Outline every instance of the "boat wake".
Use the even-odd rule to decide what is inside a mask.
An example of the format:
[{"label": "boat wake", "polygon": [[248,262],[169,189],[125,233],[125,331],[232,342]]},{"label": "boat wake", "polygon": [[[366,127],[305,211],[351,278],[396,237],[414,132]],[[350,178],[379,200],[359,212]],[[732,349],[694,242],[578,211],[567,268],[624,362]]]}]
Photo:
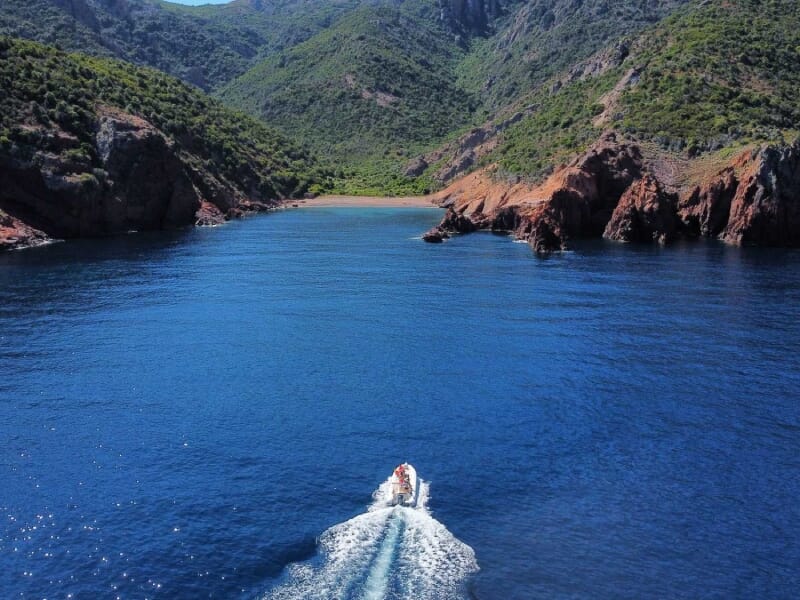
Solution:
[{"label": "boat wake", "polygon": [[431,517],[427,508],[428,484],[421,479],[417,507],[392,506],[392,484],[388,479],[373,494],[374,501],[365,513],[329,529],[319,538],[319,553],[314,559],[288,566],[282,583],[264,596],[264,600],[335,599],[381,600],[386,599],[454,599],[466,597],[465,579],[478,568],[473,550],[450,533],[445,526]]}]

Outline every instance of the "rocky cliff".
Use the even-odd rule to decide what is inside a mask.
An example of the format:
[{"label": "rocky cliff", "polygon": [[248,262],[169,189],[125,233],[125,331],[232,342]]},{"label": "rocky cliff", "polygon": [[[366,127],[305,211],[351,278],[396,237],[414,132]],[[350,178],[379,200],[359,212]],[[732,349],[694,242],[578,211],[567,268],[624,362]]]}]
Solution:
[{"label": "rocky cliff", "polygon": [[[755,244],[777,246],[800,246],[800,140],[789,146],[765,146],[740,156],[734,164],[735,185],[730,188],[733,194],[726,224],[721,234],[723,240],[736,244]],[[716,189],[724,188],[726,182],[731,181],[731,173],[727,169],[718,175]],[[713,200],[713,194],[708,193],[709,197]],[[724,199],[719,204],[724,205]]]},{"label": "rocky cliff", "polygon": [[100,236],[132,231],[174,228],[193,224],[212,225],[249,211],[268,209],[272,202],[250,200],[241,188],[190,164],[175,142],[144,119],[114,109],[104,108],[99,113],[94,128],[94,144],[98,161],[90,161],[76,152],[77,140],[63,132],[47,134],[57,139],[63,152],[51,150],[0,152],[0,247],[12,248],[40,244],[48,238],[68,238]]},{"label": "rocky cliff", "polygon": [[677,197],[665,191],[660,182],[650,174],[645,173],[642,177],[633,182],[620,198],[602,234],[607,239],[628,242],[656,242],[664,244],[674,239],[678,230],[678,219],[676,209]]},{"label": "rocky cliff", "polygon": [[705,172],[680,188],[660,180],[650,160],[643,158],[640,146],[619,140],[615,134],[609,132],[586,153],[560,169],[539,186],[511,185],[495,182],[490,171],[483,171],[464,177],[433,198],[448,210],[440,225],[423,235],[426,241],[439,242],[453,234],[481,230],[506,231],[527,242],[538,254],[566,249],[571,241],[583,238],[604,237],[615,241],[668,243],[678,237],[714,237],[735,245],[800,246],[800,140],[791,145],[765,145],[743,151],[720,170]]}]

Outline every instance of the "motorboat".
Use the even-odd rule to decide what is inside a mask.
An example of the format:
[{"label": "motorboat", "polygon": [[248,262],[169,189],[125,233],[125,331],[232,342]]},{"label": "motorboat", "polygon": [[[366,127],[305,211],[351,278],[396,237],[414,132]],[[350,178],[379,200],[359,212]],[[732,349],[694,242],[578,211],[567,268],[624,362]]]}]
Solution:
[{"label": "motorboat", "polygon": [[419,490],[417,474],[413,466],[406,462],[396,467],[390,479],[392,492],[392,498],[391,502],[392,506],[400,506],[415,507],[419,496]]}]

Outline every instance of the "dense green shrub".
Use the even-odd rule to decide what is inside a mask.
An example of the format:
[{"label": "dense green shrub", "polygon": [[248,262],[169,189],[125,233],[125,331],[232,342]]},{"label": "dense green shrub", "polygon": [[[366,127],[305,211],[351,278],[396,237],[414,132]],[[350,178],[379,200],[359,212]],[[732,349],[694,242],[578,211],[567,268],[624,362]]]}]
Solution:
[{"label": "dense green shrub", "polygon": [[697,151],[720,147],[740,138],[759,139],[780,137],[782,132],[797,129],[800,124],[800,103],[796,97],[800,85],[800,5],[794,0],[731,0],[705,3],[671,17],[647,36],[643,50],[637,58],[644,66],[639,84],[631,88],[623,97],[624,117],[622,126],[628,133],[658,141],[665,145],[684,146]]}]

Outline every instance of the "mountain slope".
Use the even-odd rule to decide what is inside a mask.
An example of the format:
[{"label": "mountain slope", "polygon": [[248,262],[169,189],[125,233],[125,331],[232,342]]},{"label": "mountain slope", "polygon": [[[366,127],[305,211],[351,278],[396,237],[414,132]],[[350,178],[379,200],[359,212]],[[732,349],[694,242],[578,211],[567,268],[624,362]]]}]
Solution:
[{"label": "mountain slope", "polygon": [[[410,160],[413,155],[443,143],[491,115],[508,113],[511,107],[538,102],[550,92],[542,87],[553,75],[570,69],[610,42],[662,19],[688,0],[625,1],[612,4],[599,0],[581,2],[532,0],[528,2],[438,2],[439,16],[424,10],[425,2],[386,3],[372,9],[362,7],[307,41],[262,62],[221,90],[222,100],[279,127],[355,170],[346,171],[344,190],[397,193],[419,192],[436,186],[438,169],[457,174],[461,167],[437,164],[420,178],[419,173],[442,157],[428,155],[421,161]],[[545,147],[533,162],[544,168],[548,157],[558,155]],[[572,135],[557,142],[569,153],[578,145]],[[630,50],[620,41],[617,52],[623,59]],[[591,104],[575,108],[582,113],[592,108]],[[460,166],[476,163],[467,157]],[[591,142],[591,133],[583,142]]]},{"label": "mountain slope", "polygon": [[776,141],[795,130],[800,122],[800,105],[794,93],[800,83],[800,7],[790,0],[720,0],[690,5],[631,42],[630,55],[597,76],[591,74],[573,81],[556,80],[557,84],[530,97],[537,109],[504,132],[496,150],[484,158],[484,164],[497,161],[508,175],[537,176],[563,154],[579,152],[595,139],[603,129],[614,128],[629,137],[643,141],[654,141],[665,149],[693,154],[752,141]]},{"label": "mountain slope", "polygon": [[0,34],[30,39],[69,50],[117,58],[156,68],[207,90],[215,89],[248,69],[257,58],[307,39],[359,4],[358,0],[344,0],[320,3],[309,0],[276,0],[268,3],[257,0],[238,0],[228,5],[186,6],[153,0],[27,0],[0,3]]},{"label": "mountain slope", "polygon": [[95,44],[94,50],[150,64],[216,90],[224,102],[260,118],[338,163],[337,190],[350,192],[405,193],[429,190],[481,166],[495,164],[494,178],[538,181],[588,148],[607,129],[684,157],[726,147],[789,137],[799,119],[793,94],[797,81],[796,3],[780,0],[507,0],[238,0],[226,6],[184,7],[147,0],[32,0],[31,7],[45,7],[73,21],[48,26],[47,11],[39,21],[20,3],[0,5],[0,27],[33,28],[31,35],[48,35],[69,44]]},{"label": "mountain slope", "polygon": [[[69,50],[118,58],[164,71],[208,91],[218,88],[244,72],[262,58],[292,47],[335,25],[338,20],[362,7],[383,5],[387,0],[237,0],[223,5],[186,6],[157,0],[15,0],[0,3],[0,34],[29,39]],[[433,25],[439,22],[466,36],[485,32],[500,13],[498,0],[400,0],[387,3]]]},{"label": "mountain slope", "polygon": [[[663,17],[686,0],[626,1],[610,4],[604,1],[438,0],[239,0],[224,6],[184,7],[151,0],[34,0],[28,5],[0,6],[0,30],[81,48],[156,67],[202,87],[217,90],[224,102],[262,119],[342,164],[340,190],[378,193],[419,192],[435,185],[435,178],[417,176],[422,167],[408,164],[410,157],[435,146],[536,92],[549,76],[587,56],[608,41]],[[37,10],[46,17],[36,20]]]},{"label": "mountain slope", "polygon": [[638,84],[628,88],[622,96],[617,125],[630,134],[687,150],[691,154],[728,145],[737,140],[779,139],[784,131],[797,129],[800,124],[800,103],[796,94],[800,81],[800,4],[791,0],[731,0],[702,3],[695,9],[675,15],[640,41],[634,59],[642,66]]},{"label": "mountain slope", "polygon": [[691,0],[624,0],[612,2],[605,0],[529,0],[507,5],[505,18],[498,23],[497,34],[485,41],[477,40],[461,71],[462,84],[473,90],[480,90],[487,107],[493,112],[515,101],[536,89],[549,78],[572,67],[616,40],[620,40],[660,20]]},{"label": "mountain slope", "polygon": [[373,164],[384,158],[393,159],[396,172],[406,155],[439,141],[470,122],[478,101],[455,84],[454,69],[463,53],[451,35],[419,18],[384,6],[379,8],[365,7],[343,18],[333,27],[280,55],[267,59],[226,87],[220,95],[224,102],[258,116],[346,165]]},{"label": "mountain slope", "polygon": [[117,61],[66,53],[35,43],[0,37],[0,210],[53,236],[69,237],[192,224],[197,218],[215,220],[253,208],[266,207],[279,198],[300,194],[324,177],[311,158],[274,131],[248,117],[233,112],[189,86],[158,72]]}]

